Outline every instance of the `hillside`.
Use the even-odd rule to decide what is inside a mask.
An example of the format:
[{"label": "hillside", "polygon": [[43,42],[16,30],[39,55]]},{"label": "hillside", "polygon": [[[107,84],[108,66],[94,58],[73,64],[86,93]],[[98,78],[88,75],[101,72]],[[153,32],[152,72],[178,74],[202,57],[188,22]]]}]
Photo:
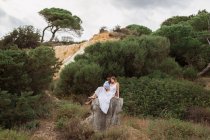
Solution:
[{"label": "hillside", "polygon": [[54,47],[56,55],[56,56],[59,60],[63,62],[63,64],[61,68],[62,70],[63,66],[64,66],[70,63],[71,62],[73,62],[76,55],[84,53],[84,49],[89,46],[98,42],[112,41],[117,40],[120,38],[110,36],[110,34],[109,32],[105,32],[103,33],[95,34],[92,38],[85,42],[78,44],[67,45],[57,46]]}]

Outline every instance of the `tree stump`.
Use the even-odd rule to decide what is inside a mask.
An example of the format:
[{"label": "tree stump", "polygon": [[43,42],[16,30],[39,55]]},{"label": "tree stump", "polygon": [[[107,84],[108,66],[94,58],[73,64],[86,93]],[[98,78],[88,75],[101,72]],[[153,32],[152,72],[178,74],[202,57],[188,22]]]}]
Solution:
[{"label": "tree stump", "polygon": [[93,126],[93,128],[97,131],[101,131],[105,130],[111,126],[115,125],[119,125],[120,123],[120,112],[122,112],[123,100],[122,98],[112,98],[110,102],[109,110],[108,110],[107,114],[103,113],[100,108],[99,105],[99,100],[97,99],[93,100],[92,104],[91,105],[91,111],[92,111],[90,116],[84,121],[87,123],[88,123]]}]

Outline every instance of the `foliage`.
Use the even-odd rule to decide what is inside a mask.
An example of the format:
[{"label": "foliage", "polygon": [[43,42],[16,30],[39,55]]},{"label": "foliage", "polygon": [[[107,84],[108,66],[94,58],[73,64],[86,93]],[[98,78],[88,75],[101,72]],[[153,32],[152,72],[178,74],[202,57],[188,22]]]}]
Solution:
[{"label": "foliage", "polygon": [[166,78],[166,79],[153,79],[145,77],[140,79],[134,78],[120,78],[121,90],[121,95],[126,102],[124,104],[124,109],[126,113],[131,115],[138,116],[144,115],[145,116],[164,117],[183,118],[185,113],[190,106],[195,106],[206,107],[210,105],[210,101],[209,99],[210,93],[199,86],[187,81],[182,81],[170,79]]},{"label": "foliage", "polygon": [[152,33],[152,30],[144,26],[133,24],[131,25],[126,26],[126,28],[130,30],[131,32],[132,30],[132,34],[138,36],[144,35],[148,35]]},{"label": "foliage", "polygon": [[[5,126],[3,127],[9,128],[15,125],[19,125],[21,124],[39,117],[49,112],[48,104],[49,102],[45,102],[46,98],[43,99],[43,95],[41,95],[46,88],[47,88],[51,81],[53,75],[57,68],[57,60],[54,55],[54,51],[50,48],[43,47],[39,47],[29,51],[19,50],[1,50],[0,53],[0,103],[0,125]],[[42,105],[46,105],[43,107]]]},{"label": "foliage", "polygon": [[210,18],[210,13],[209,13],[205,10],[201,10],[203,11],[199,11],[197,15],[191,16],[191,20],[189,22],[196,31],[205,31],[209,30],[210,26],[209,28],[210,24],[209,26]]},{"label": "foliage", "polygon": [[86,116],[87,118],[88,111],[84,108],[82,106],[65,101],[61,101],[57,106],[56,111],[56,127],[59,132],[60,132],[63,139],[74,139],[83,140],[88,139],[92,136],[94,132],[92,128],[88,125],[86,124],[82,124],[81,122]]},{"label": "foliage", "polygon": [[102,67],[103,71],[103,76],[104,78],[107,74],[112,73],[119,76],[124,76],[128,77],[145,75],[150,73],[154,71],[156,69],[158,69],[158,65],[166,58],[167,58],[169,51],[169,43],[167,39],[162,37],[156,36],[143,36],[139,37],[130,37],[125,39],[121,41],[110,42],[102,43],[98,43],[89,47],[85,50],[85,54],[76,58],[77,61],[85,59],[91,62],[97,63],[98,64]]},{"label": "foliage", "polygon": [[151,140],[167,139],[174,140],[180,140],[193,139],[200,140],[209,139],[210,137],[209,132],[210,134],[210,130],[209,127],[202,126],[197,124],[192,124],[194,123],[180,121],[180,120],[171,119],[169,120],[155,120],[151,122],[150,121],[148,133]]},{"label": "foliage", "polygon": [[210,124],[210,110],[209,108],[195,107],[190,107],[187,111],[185,115],[184,119],[190,121],[197,123],[201,123],[205,125],[208,124]]},{"label": "foliage", "polygon": [[101,78],[102,71],[101,67],[97,64],[93,63],[89,63],[84,61],[81,61],[77,63],[72,63],[66,66],[63,70],[60,75],[60,78],[57,85],[56,89],[56,93],[59,94],[64,95],[68,95],[77,94],[77,95],[81,94],[86,95],[90,95],[102,81]]},{"label": "foliage", "polygon": [[35,48],[39,46],[40,44],[40,35],[38,30],[34,30],[36,29],[32,26],[23,26],[16,29],[15,29],[7,35],[3,37],[2,41],[1,42],[0,48],[6,49],[8,48],[12,48],[16,46],[19,48],[23,49],[28,48]]},{"label": "foliage", "polygon": [[46,28],[43,30],[42,39],[41,41],[43,42],[44,38],[45,31],[49,28],[51,30],[52,36],[50,40],[51,41],[53,40],[57,31],[61,31],[61,30],[74,33],[77,35],[80,35],[82,30],[83,30],[81,25],[82,23],[82,21],[78,16],[74,15],[69,11],[64,9],[56,8],[45,8],[39,12],[40,15],[44,17],[44,18],[48,24]]},{"label": "foliage", "polygon": [[210,43],[208,43],[207,38],[209,38],[210,33],[209,32],[209,28],[210,14],[205,10],[203,10],[198,12],[198,14],[189,16],[176,16],[168,19],[164,22],[162,24],[161,28],[157,30],[154,34],[154,35],[158,35],[163,36],[169,38],[171,45],[170,50],[170,55],[175,58],[176,61],[182,66],[190,65],[194,67],[197,70],[202,70],[209,62],[210,48],[206,45]]},{"label": "foliage", "polygon": [[23,124],[26,123],[25,126],[25,128],[29,128],[33,125],[35,125],[38,123],[31,124],[33,123],[27,122],[29,121],[33,122],[34,119],[41,117],[47,117],[45,116],[49,115],[50,109],[52,105],[50,100],[45,96],[44,95],[40,95],[32,96],[32,93],[30,92],[25,92],[20,95],[22,96],[19,96],[13,93],[13,94],[3,91],[0,90],[0,113],[1,111],[0,118],[0,125],[6,128],[10,128],[16,125],[18,126]]},{"label": "foliage", "polygon": [[43,90],[48,88],[53,78],[54,74],[54,73],[58,72],[59,68],[61,64],[55,56],[55,51],[51,48],[46,47],[42,46],[30,51],[28,54],[30,57],[29,62],[30,60],[30,66],[28,71],[30,76],[32,80],[30,84],[31,87],[34,92],[39,92]]},{"label": "foliage", "polygon": [[3,140],[28,140],[29,138],[29,134],[28,133],[14,130],[4,130],[0,129],[0,139]]},{"label": "foliage", "polygon": [[0,86],[1,90],[6,90],[10,92],[11,93],[15,93],[19,94],[23,91],[27,91],[30,90],[29,84],[31,81],[32,80],[29,75],[27,70],[30,64],[28,60],[29,60],[29,56],[22,50],[0,50]]},{"label": "foliage", "polygon": [[57,70],[59,66],[53,49],[45,47],[38,47],[38,48],[31,50],[27,52],[23,50],[0,50],[0,72],[1,70],[0,77],[0,88],[3,90],[9,91],[11,93],[15,93],[20,94],[21,92],[28,91],[34,91],[34,95],[38,93],[44,89],[46,89],[50,83],[54,74]]},{"label": "foliage", "polygon": [[176,61],[172,58],[166,58],[160,65],[159,67],[160,71],[169,75],[176,77],[181,77],[182,73],[182,69]]},{"label": "foliage", "polygon": [[177,23],[185,22],[191,19],[189,18],[191,17],[185,16],[176,16],[172,17],[164,21],[161,25],[162,26],[170,26],[174,24],[179,24]]},{"label": "foliage", "polygon": [[189,80],[195,80],[197,77],[197,73],[198,73],[196,69],[195,69],[191,66],[189,67],[187,67],[183,69],[183,74],[184,78],[185,78]]},{"label": "foliage", "polygon": [[80,105],[66,101],[63,101],[57,105],[56,109],[57,115],[56,113],[56,118],[57,120],[63,118],[69,118],[67,119],[76,118],[80,118],[84,119],[86,116],[87,118],[88,110],[84,108]]},{"label": "foliage", "polygon": [[170,51],[171,49],[170,53],[172,57],[175,57],[176,61],[180,63],[179,64],[183,66],[187,65],[191,65],[197,69],[200,70],[204,68],[208,63],[209,59],[210,58],[206,56],[209,56],[209,47],[207,47],[203,46],[199,39],[194,37],[196,34],[196,33],[191,25],[187,24],[173,24],[175,25],[167,26],[163,26],[155,33],[153,34],[158,35],[164,36],[168,38],[169,38],[171,44]]}]

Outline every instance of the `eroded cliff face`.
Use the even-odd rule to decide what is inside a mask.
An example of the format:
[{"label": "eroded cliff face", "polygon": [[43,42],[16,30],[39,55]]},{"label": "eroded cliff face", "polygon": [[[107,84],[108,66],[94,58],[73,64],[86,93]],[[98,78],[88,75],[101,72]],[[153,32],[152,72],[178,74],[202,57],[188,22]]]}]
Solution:
[{"label": "eroded cliff face", "polygon": [[120,38],[110,36],[110,33],[109,32],[105,32],[103,33],[97,34],[95,35],[89,40],[85,42],[78,44],[67,45],[57,46],[54,47],[57,59],[58,57],[59,59],[59,60],[63,62],[64,65],[70,61],[70,62],[74,60],[70,59],[75,54],[79,51],[82,53],[83,53],[82,49],[83,50],[87,47],[98,42],[112,41],[117,40]]},{"label": "eroded cliff face", "polygon": [[110,33],[108,32],[103,32],[105,33],[100,33],[95,35],[89,40],[85,42],[83,42],[79,44],[66,45],[56,46],[54,47],[55,51],[56,58],[58,58],[62,63],[62,64],[58,73],[55,74],[54,79],[55,79],[59,78],[59,74],[64,67],[66,65],[72,62],[74,62],[74,59],[77,55],[85,53],[84,52],[85,48],[96,43],[101,42],[111,41],[115,41],[120,39],[119,37],[110,35]]}]

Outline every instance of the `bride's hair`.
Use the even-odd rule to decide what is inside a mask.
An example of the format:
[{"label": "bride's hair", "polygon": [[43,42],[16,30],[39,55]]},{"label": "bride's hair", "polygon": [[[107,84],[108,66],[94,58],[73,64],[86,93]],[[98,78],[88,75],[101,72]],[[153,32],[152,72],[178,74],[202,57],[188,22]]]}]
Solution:
[{"label": "bride's hair", "polygon": [[112,79],[116,82],[117,82],[117,78],[114,76],[112,76],[111,79]]}]

